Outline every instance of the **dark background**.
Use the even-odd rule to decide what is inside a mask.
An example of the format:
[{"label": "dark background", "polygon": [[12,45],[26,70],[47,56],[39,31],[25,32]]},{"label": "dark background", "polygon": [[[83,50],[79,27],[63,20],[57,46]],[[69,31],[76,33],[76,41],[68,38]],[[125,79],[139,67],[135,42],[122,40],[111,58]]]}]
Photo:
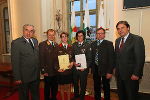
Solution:
[{"label": "dark background", "polygon": [[143,7],[150,6],[150,0],[124,0],[124,2],[123,9],[132,8]]}]

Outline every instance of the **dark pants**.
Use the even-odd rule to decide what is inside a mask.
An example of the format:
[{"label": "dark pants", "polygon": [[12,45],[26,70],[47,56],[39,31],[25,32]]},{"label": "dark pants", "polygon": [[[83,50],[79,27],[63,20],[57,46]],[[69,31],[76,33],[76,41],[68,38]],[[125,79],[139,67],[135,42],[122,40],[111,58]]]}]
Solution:
[{"label": "dark pants", "polygon": [[29,98],[29,91],[31,94],[31,100],[40,100],[39,93],[39,82],[41,81],[37,80],[35,81],[26,83],[20,84],[18,89],[19,91],[19,100],[29,100],[30,96]]},{"label": "dark pants", "polygon": [[[73,77],[74,91],[74,96],[75,98],[80,96],[80,100],[84,100],[85,92],[86,91],[87,79],[88,71],[87,70],[83,71],[76,70],[74,71],[73,72]],[[80,94],[79,91],[79,80],[80,82]]]},{"label": "dark pants", "polygon": [[53,76],[49,77],[50,76],[45,76],[44,79],[45,84],[44,87],[44,94],[45,100],[58,100],[56,98],[58,90],[57,76]]},{"label": "dark pants", "polygon": [[137,100],[137,98],[136,98],[138,94],[139,86],[139,81],[137,80],[130,80],[132,79],[126,80],[122,80],[121,78],[117,77],[117,86],[118,90],[119,100]]},{"label": "dark pants", "polygon": [[110,100],[110,79],[106,79],[106,76],[102,76],[98,74],[98,70],[95,70],[93,73],[94,87],[94,92],[95,100],[101,100],[101,89],[103,89],[104,93],[104,100]]}]

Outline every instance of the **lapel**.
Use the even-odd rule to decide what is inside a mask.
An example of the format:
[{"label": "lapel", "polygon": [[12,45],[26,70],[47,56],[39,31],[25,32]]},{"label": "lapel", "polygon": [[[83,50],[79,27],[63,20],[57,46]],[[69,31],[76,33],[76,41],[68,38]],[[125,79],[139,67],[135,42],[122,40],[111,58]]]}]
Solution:
[{"label": "lapel", "polygon": [[[31,52],[35,52],[33,51],[38,50],[38,46],[35,42],[34,40],[33,42],[34,44],[34,49],[33,49],[27,40],[22,36],[20,39],[21,39],[22,47],[23,50],[27,52],[27,51]],[[36,49],[35,47],[36,45],[37,47]]]},{"label": "lapel", "polygon": [[[121,52],[122,52],[131,44],[132,40],[132,34],[130,32],[129,34],[124,44],[124,45],[120,51]],[[119,51],[119,46],[121,39],[120,37],[117,42],[117,47]]]},{"label": "lapel", "polygon": [[97,41],[94,41],[93,46],[94,49],[97,49]]},{"label": "lapel", "polygon": [[[104,48],[103,47],[104,43],[105,45],[105,40],[104,40],[99,44],[100,45],[96,47],[98,47],[98,49]],[[97,41],[96,40],[96,45],[97,45]]]},{"label": "lapel", "polygon": [[67,48],[64,48],[63,44],[61,43],[59,46],[61,50],[66,51],[68,49],[68,45]]},{"label": "lapel", "polygon": [[37,44],[35,39],[33,37],[32,40],[34,45],[34,49],[35,48]]},{"label": "lapel", "polygon": [[22,43],[26,46],[30,48],[32,48],[27,40],[22,36],[21,39]]},{"label": "lapel", "polygon": [[121,39],[121,37],[119,37],[116,41],[115,47],[116,51],[120,52],[118,51],[120,51],[119,46]]},{"label": "lapel", "polygon": [[132,40],[132,34],[130,32],[129,35],[126,40],[122,49],[125,49],[126,48],[131,44]]},{"label": "lapel", "polygon": [[[48,48],[53,48],[52,43],[51,45],[50,41],[46,40],[46,44]],[[56,45],[54,41],[54,43],[54,48]]]},{"label": "lapel", "polygon": [[22,35],[21,40],[23,43],[28,43],[28,42]]}]

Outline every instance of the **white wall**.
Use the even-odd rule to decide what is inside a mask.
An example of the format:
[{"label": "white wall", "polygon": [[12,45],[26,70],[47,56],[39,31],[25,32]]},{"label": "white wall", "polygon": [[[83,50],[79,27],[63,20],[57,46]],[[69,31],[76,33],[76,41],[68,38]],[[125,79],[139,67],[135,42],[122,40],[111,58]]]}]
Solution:
[{"label": "white wall", "polygon": [[40,33],[41,35],[41,3],[40,1],[42,0],[35,0],[37,1],[33,0],[8,0],[9,9],[10,13],[10,23],[12,38],[12,40],[17,38],[21,36],[22,34],[22,26],[25,24],[31,24],[35,26],[36,34],[35,32],[35,36],[39,39],[37,40],[41,40]]},{"label": "white wall", "polygon": [[[42,40],[45,40],[46,38],[46,34],[43,33],[45,32],[49,29],[51,28],[55,30],[59,29],[58,28],[58,25],[56,19],[57,10],[60,10],[60,14],[62,14],[61,18],[62,18],[60,22],[61,24],[60,30],[63,31],[67,31],[68,26],[67,23],[67,11],[66,6],[67,8],[66,0],[41,0],[41,11],[42,15],[41,13],[42,23],[42,36],[41,34]],[[56,42],[60,42],[59,34],[61,33],[57,32],[56,33]]]},{"label": "white wall", "polygon": [[[36,30],[36,35],[39,41],[41,41],[45,39],[46,38],[43,34],[46,30],[50,28],[57,29],[57,23],[55,19],[56,11],[57,10],[61,10],[61,14],[63,15],[62,25],[61,29],[63,30],[67,30],[67,17],[65,7],[66,7],[65,0],[36,0],[36,3],[35,0],[8,0],[8,4],[12,7],[9,8],[11,14],[10,15],[11,23],[10,21],[11,27],[12,39],[14,39],[20,36],[21,36],[22,30],[22,25],[26,24],[27,23],[32,24],[35,26]],[[115,26],[118,21],[123,20],[127,20],[131,26],[131,33],[140,35],[141,36],[144,38],[146,50],[146,61],[150,61],[150,42],[148,41],[150,36],[149,34],[150,30],[149,25],[150,27],[150,19],[149,21],[150,15],[150,8],[140,9],[133,10],[129,10],[123,11],[123,0],[105,0],[105,4],[106,8],[105,7],[106,15],[106,27],[110,29],[109,30],[106,35],[106,39],[110,40],[114,42],[115,40],[118,36],[118,34],[116,34],[116,30]]]},{"label": "white wall", "polygon": [[150,8],[141,9],[129,10],[123,10],[123,0],[105,0],[108,2],[111,2],[111,4],[109,3],[110,7],[109,5],[109,10],[107,10],[108,15],[108,19],[106,20],[110,21],[110,30],[113,29],[111,32],[114,32],[114,36],[110,33],[108,33],[112,35],[109,36],[114,38],[110,40],[115,40],[118,36],[115,29],[116,29],[115,26],[117,22],[121,20],[125,20],[128,21],[131,27],[131,33],[139,35],[143,37],[145,43],[146,61],[150,61],[150,42],[148,41],[150,37],[150,33],[149,35],[150,30],[149,25],[150,27]]}]

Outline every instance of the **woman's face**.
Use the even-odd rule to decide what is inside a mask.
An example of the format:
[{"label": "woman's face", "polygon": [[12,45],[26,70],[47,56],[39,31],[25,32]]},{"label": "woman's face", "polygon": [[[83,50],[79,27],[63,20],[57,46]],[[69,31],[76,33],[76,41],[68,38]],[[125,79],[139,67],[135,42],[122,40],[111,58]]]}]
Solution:
[{"label": "woman's face", "polygon": [[68,42],[68,38],[66,34],[62,34],[61,39],[62,43],[67,43]]}]

